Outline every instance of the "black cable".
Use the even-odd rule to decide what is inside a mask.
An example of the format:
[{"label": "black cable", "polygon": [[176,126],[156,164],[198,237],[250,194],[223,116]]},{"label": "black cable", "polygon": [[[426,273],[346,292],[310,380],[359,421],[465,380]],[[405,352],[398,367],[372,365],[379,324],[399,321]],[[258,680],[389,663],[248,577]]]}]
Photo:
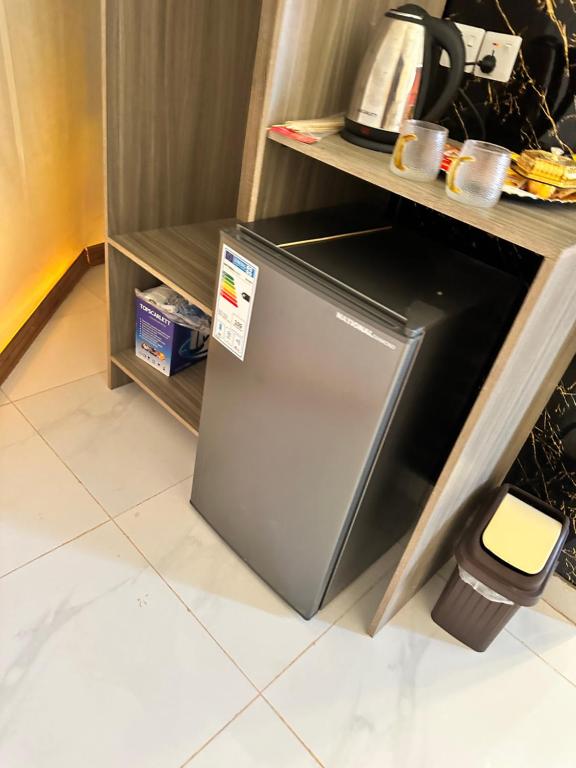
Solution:
[{"label": "black cable", "polygon": [[485,140],[486,135],[484,122],[478,110],[471,100],[467,93],[461,88],[459,88],[460,95],[464,100],[476,118],[480,129],[481,135],[480,140]]},{"label": "black cable", "polygon": [[464,67],[473,66],[479,66],[482,72],[486,74],[493,72],[496,67],[497,62],[495,56],[492,54],[486,54],[483,58],[476,61],[465,62]]}]

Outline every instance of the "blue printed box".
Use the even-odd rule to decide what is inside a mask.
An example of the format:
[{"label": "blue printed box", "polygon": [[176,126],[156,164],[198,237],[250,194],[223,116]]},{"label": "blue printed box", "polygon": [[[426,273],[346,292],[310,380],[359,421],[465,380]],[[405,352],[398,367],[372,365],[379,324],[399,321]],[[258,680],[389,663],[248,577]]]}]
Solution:
[{"label": "blue printed box", "polygon": [[208,348],[209,334],[204,331],[197,331],[170,319],[159,308],[137,296],[136,297],[136,335],[135,340],[137,357],[143,360],[166,376],[176,373],[206,357]]}]

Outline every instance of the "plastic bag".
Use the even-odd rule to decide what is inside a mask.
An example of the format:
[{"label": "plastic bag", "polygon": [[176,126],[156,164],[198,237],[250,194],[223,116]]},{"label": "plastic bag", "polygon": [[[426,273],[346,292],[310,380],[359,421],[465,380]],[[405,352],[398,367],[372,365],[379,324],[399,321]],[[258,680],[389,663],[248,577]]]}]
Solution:
[{"label": "plastic bag", "polygon": [[199,308],[185,299],[167,285],[163,284],[140,292],[137,288],[135,292],[138,297],[159,308],[171,321],[190,328],[200,333],[210,335],[211,321],[210,317]]},{"label": "plastic bag", "polygon": [[461,580],[471,587],[482,596],[492,602],[514,605],[513,601],[512,601],[496,592],[478,580],[458,565],[459,576]]}]

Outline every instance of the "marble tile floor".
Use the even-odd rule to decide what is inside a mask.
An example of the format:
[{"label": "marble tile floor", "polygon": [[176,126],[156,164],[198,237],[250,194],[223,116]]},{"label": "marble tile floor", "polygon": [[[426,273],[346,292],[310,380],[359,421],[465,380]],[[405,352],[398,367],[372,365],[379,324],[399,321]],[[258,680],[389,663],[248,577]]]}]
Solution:
[{"label": "marble tile floor", "polygon": [[[529,768],[574,766],[570,735],[576,704],[576,627],[546,605],[519,613],[485,655],[471,652],[434,625],[428,614],[444,582],[437,576],[372,640],[365,629],[380,596],[388,565],[384,557],[309,623],[300,618],[236,557],[188,503],[196,439],[134,385],[109,392],[104,379],[104,332],[94,317],[104,317],[103,268],[94,268],[56,315],[0,391],[0,765],[5,768],[313,768]],[[72,346],[79,337],[85,344],[78,358]],[[43,370],[59,359],[59,371]]]}]

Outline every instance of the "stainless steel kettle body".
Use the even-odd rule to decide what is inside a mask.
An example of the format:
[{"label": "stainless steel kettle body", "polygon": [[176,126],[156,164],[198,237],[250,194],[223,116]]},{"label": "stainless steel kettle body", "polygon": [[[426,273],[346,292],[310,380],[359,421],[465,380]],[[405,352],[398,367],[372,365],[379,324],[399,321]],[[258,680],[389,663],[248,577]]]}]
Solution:
[{"label": "stainless steel kettle body", "polygon": [[[421,7],[410,4],[387,12],[379,24],[359,70],[354,88],[343,136],[354,143],[383,151],[390,151],[395,141],[403,120],[412,117],[433,121],[441,118],[456,96],[465,69],[465,48],[459,31],[452,22],[432,17]],[[433,106],[423,115],[428,100],[434,67],[438,66],[440,48],[446,49],[450,59],[450,67],[446,85]]]}]

